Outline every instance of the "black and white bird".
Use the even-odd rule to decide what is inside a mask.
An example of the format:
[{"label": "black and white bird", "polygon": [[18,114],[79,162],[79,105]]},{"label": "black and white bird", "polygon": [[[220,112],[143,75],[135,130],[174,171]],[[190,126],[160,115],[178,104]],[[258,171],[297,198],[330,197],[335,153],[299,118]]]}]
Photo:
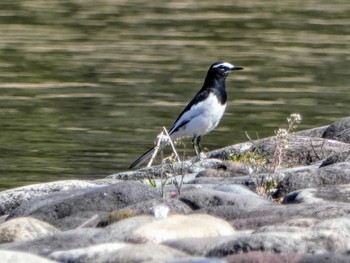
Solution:
[{"label": "black and white bird", "polygon": [[[169,132],[170,139],[171,138],[173,142],[180,138],[192,138],[193,146],[198,157],[200,156],[201,150],[200,141],[202,136],[207,134],[213,130],[217,126],[223,115],[226,107],[227,95],[225,88],[225,81],[229,73],[236,70],[241,70],[244,68],[239,66],[234,66],[226,62],[217,62],[210,66],[206,77],[203,86],[182,112],[174,123]],[[153,147],[133,162],[129,167],[130,168],[137,167],[149,160],[153,155],[155,148]],[[163,147],[168,143],[166,143],[161,146]]]}]

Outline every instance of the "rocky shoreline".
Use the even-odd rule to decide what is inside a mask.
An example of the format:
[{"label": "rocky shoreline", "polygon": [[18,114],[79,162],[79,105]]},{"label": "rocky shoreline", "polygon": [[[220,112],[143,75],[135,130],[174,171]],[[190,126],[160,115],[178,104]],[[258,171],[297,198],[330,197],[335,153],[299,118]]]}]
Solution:
[{"label": "rocky shoreline", "polygon": [[[76,262],[194,262],[218,263],[227,262],[318,262],[350,262],[350,117],[337,120],[331,125],[286,135],[282,152],[276,155],[277,136],[231,146],[208,153],[206,159],[196,162],[189,160],[178,164],[158,166],[116,174],[102,180],[88,181],[71,180],[31,185],[0,192],[0,262]],[[164,186],[165,177],[169,178]]]}]

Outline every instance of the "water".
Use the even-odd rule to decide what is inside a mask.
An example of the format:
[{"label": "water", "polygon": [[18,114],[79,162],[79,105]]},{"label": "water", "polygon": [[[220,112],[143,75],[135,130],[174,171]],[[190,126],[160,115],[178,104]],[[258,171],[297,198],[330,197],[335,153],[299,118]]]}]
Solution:
[{"label": "water", "polygon": [[349,86],[350,64],[350,4],[348,0],[331,1],[321,0],[219,1],[128,1],[106,0],[84,1],[5,0],[0,2],[0,177],[0,189],[40,182],[68,179],[86,179],[101,178],[125,169],[132,161],[152,145],[155,136],[163,126],[170,127],[183,108],[201,86],[209,65],[220,59],[246,68],[236,73],[226,81],[229,99],[226,115],[216,130],[203,138],[203,145],[210,150],[236,143],[246,141],[245,130],[254,138],[257,132],[260,137],[273,135],[274,129],[286,126],[286,118],[290,113],[297,112],[304,116],[299,130],[328,124],[340,117],[349,116],[350,105]]}]

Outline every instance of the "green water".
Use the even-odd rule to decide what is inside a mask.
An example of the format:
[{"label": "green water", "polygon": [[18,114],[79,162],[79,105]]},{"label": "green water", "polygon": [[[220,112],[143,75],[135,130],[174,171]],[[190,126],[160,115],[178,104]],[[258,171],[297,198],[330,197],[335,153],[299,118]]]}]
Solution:
[{"label": "green water", "polygon": [[261,137],[272,135],[276,128],[286,126],[286,116],[297,111],[303,118],[300,129],[325,125],[340,117],[349,116],[350,104],[350,4],[349,0],[329,1],[324,0],[214,1],[134,1],[100,0],[91,1],[67,0],[21,0],[13,1],[5,0],[0,3],[0,189],[40,182],[68,179],[84,179],[101,178],[125,169],[131,162],[153,144],[154,138],[162,126],[170,126],[186,104],[201,86],[209,65],[216,61],[221,60],[245,67],[244,71],[235,72],[227,81],[229,99],[226,115],[216,130],[203,138],[203,145],[210,150],[247,140],[245,130],[254,138],[256,133]]}]

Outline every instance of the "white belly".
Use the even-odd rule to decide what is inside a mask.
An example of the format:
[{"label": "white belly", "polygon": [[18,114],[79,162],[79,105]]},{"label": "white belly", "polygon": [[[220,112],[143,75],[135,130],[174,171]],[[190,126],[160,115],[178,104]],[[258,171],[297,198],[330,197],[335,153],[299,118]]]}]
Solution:
[{"label": "white belly", "polygon": [[203,136],[211,131],[217,126],[223,115],[226,107],[226,103],[225,105],[220,104],[216,96],[212,94],[204,101],[199,103],[191,108],[191,110],[183,115],[179,120],[181,122],[182,120],[191,119],[188,123],[172,134],[172,139],[175,140],[182,137],[192,137]]}]

